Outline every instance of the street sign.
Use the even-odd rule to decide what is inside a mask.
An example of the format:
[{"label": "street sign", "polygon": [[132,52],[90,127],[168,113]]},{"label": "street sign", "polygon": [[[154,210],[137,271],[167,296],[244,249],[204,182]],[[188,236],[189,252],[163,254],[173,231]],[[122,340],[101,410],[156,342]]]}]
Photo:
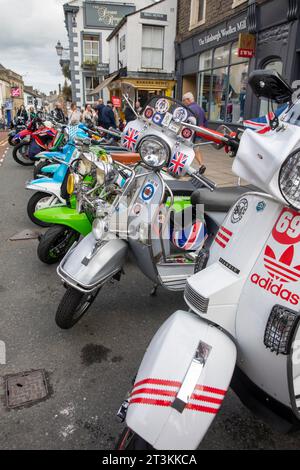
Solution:
[{"label": "street sign", "polygon": [[18,87],[12,87],[11,90],[11,96],[14,97],[20,97],[21,95],[21,89]]},{"label": "street sign", "polygon": [[239,37],[238,50],[238,57],[247,58],[251,58],[255,56],[256,40],[256,39],[255,35],[248,33],[240,33]]}]

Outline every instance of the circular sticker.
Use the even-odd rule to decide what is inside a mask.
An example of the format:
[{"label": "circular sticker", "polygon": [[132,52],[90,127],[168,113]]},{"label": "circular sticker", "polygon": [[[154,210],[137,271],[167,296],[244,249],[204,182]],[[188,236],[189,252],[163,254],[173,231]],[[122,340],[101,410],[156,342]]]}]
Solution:
[{"label": "circular sticker", "polygon": [[145,110],[144,114],[147,119],[151,119],[154,113],[154,109],[149,107]]},{"label": "circular sticker", "polygon": [[273,229],[272,234],[274,239],[279,243],[285,245],[293,245],[300,242],[300,215],[295,211],[285,208],[281,213]]},{"label": "circular sticker", "polygon": [[187,117],[188,117],[188,113],[186,109],[182,107],[178,107],[174,112],[173,114],[173,118],[175,122],[181,122],[186,121]]},{"label": "circular sticker", "polygon": [[169,101],[166,99],[162,98],[158,100],[155,106],[156,111],[161,114],[166,114],[164,113],[168,112],[170,105]]},{"label": "circular sticker", "polygon": [[137,217],[141,212],[142,208],[141,204],[138,204],[138,203],[134,206],[133,211],[133,212]]},{"label": "circular sticker", "polygon": [[187,128],[183,128],[182,131],[182,137],[186,139],[190,139],[192,137],[193,133],[193,131],[191,129]]},{"label": "circular sticker", "polygon": [[234,223],[232,224],[237,223],[242,219],[248,208],[248,200],[244,198],[242,200],[238,202],[234,209],[231,218],[231,222]]},{"label": "circular sticker", "polygon": [[142,192],[142,198],[144,201],[148,201],[153,197],[154,193],[154,186],[151,184],[147,184],[144,188]]}]

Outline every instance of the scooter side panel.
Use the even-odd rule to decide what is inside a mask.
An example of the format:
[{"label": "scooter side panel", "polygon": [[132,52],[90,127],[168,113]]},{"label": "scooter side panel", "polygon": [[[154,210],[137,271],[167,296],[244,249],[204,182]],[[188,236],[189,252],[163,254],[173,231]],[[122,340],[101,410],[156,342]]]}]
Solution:
[{"label": "scooter side panel", "polygon": [[[271,396],[285,405],[291,407],[288,382],[287,365],[291,358],[287,355],[277,354],[266,347],[265,342],[265,331],[272,309],[276,304],[294,311],[299,317],[300,300],[300,213],[286,207],[281,207],[280,215],[276,217],[268,238],[247,280],[242,293],[237,314],[236,328],[238,341],[240,345],[240,362],[239,366],[249,379]],[[282,334],[288,331],[288,326],[277,317],[278,324],[270,332],[270,339],[279,340]]]},{"label": "scooter side panel", "polygon": [[102,244],[100,248],[96,248],[97,242],[92,232],[77,244],[73,250],[69,251],[58,268],[58,272],[59,276],[75,287],[78,286],[88,291],[92,290],[96,288],[108,279],[114,274],[120,271],[125,263],[128,249],[127,243],[119,239],[114,239]]},{"label": "scooter side panel", "polygon": [[[232,340],[218,329],[191,313],[181,311],[177,311],[161,327],[151,342],[141,364],[130,398],[126,421],[128,426],[156,449],[196,449],[203,438],[220,408],[229,386],[235,365],[236,357],[236,349]],[[209,355],[200,375],[196,375],[196,386],[192,390],[184,409],[180,411],[174,408],[174,402],[190,367],[201,341],[211,347]]]},{"label": "scooter side panel", "polygon": [[86,236],[91,232],[92,228],[91,224],[85,213],[79,213],[74,209],[63,206],[59,206],[57,207],[51,207],[37,211],[33,214],[36,218],[44,222],[59,225],[63,225],[71,228],[79,232],[82,236]]}]

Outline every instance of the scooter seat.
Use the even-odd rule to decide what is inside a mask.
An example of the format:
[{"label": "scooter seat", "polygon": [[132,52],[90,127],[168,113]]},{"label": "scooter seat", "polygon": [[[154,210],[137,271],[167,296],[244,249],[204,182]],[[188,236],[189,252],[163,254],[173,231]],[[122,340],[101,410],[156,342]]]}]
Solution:
[{"label": "scooter seat", "polygon": [[195,186],[190,182],[192,181],[188,181],[177,179],[179,180],[167,180],[166,182],[175,196],[192,196],[192,195],[195,191]]},{"label": "scooter seat", "polygon": [[134,164],[140,161],[141,159],[140,155],[138,153],[122,152],[111,152],[111,156],[114,161],[119,162],[125,164]]},{"label": "scooter seat", "polygon": [[194,191],[191,197],[191,201],[192,205],[203,204],[206,212],[228,212],[235,202],[244,194],[253,191],[261,191],[257,188],[249,185],[250,186],[238,186],[232,187],[216,188],[213,192],[206,188],[202,188]]}]

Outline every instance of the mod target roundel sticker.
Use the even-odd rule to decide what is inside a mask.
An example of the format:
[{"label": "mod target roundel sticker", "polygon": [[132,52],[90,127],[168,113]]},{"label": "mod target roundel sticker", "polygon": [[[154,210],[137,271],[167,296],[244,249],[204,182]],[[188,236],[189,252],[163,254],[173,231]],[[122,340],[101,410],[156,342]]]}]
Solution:
[{"label": "mod target roundel sticker", "polygon": [[291,209],[285,208],[281,213],[273,229],[272,234],[274,239],[279,243],[285,245],[292,245],[297,244],[300,240],[300,215],[295,211]]},{"label": "mod target roundel sticker", "polygon": [[193,131],[191,129],[187,128],[183,128],[182,131],[182,137],[186,139],[190,139],[192,137],[193,133]]},{"label": "mod target roundel sticker", "polygon": [[151,119],[153,117],[154,113],[154,109],[150,107],[147,107],[144,113],[144,114],[147,119]]},{"label": "mod target roundel sticker", "polygon": [[159,113],[161,114],[165,114],[169,110],[170,106],[169,100],[162,98],[158,100],[155,106],[155,110]]},{"label": "mod target roundel sticker", "polygon": [[147,202],[148,201],[150,201],[154,195],[155,191],[153,184],[149,183],[144,188],[142,192],[142,199]]}]

